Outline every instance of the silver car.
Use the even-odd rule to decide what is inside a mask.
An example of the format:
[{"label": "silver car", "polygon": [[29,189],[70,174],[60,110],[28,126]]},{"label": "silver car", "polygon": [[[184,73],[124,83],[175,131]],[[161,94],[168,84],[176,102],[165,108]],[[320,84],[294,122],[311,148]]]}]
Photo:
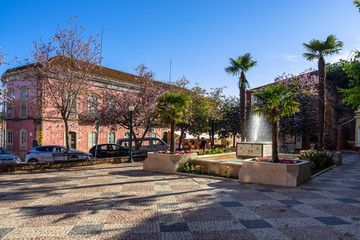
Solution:
[{"label": "silver car", "polygon": [[[44,146],[38,146],[31,149],[27,154],[25,160],[25,162],[41,162],[60,161],[67,160],[66,148],[62,146],[54,145],[48,145]],[[70,156],[70,160],[77,160],[92,159],[92,158],[91,154],[79,151],[74,150],[70,150],[69,154]]]},{"label": "silver car", "polygon": [[11,152],[7,149],[3,147],[0,147],[0,164],[6,164],[21,163],[21,161],[19,157],[13,153]]}]

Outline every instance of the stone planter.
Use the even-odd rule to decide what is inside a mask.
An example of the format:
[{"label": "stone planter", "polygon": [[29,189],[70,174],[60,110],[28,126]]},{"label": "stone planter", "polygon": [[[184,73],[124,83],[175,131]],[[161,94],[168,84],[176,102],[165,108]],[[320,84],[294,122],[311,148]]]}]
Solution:
[{"label": "stone planter", "polygon": [[311,176],[310,163],[307,161],[298,160],[301,162],[294,164],[284,164],[274,163],[258,162],[251,160],[244,160],[243,165],[239,172],[239,182],[265,184],[281,186],[290,187],[296,187],[309,180],[310,180]]},{"label": "stone planter", "polygon": [[187,162],[188,159],[196,159],[197,157],[197,153],[183,154],[163,154],[151,152],[149,152],[147,157],[143,163],[143,170],[146,171],[157,172],[170,173],[174,173],[182,169],[183,164]]}]

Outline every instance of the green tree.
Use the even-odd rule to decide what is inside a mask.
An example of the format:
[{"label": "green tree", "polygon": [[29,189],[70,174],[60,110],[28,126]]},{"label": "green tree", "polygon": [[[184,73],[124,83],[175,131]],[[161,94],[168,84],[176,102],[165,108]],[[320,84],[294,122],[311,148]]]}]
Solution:
[{"label": "green tree", "polygon": [[265,116],[268,121],[270,122],[272,130],[272,158],[274,162],[279,162],[278,153],[278,142],[279,122],[282,117],[290,116],[294,114],[299,111],[299,103],[293,100],[296,96],[292,89],[285,87],[285,85],[281,83],[276,83],[274,84],[263,88],[262,91],[254,91],[253,96],[255,97],[256,101],[252,107],[252,111],[254,114],[261,115]]},{"label": "green tree", "polygon": [[177,122],[182,122],[187,121],[185,117],[188,112],[189,103],[191,102],[191,98],[185,94],[179,93],[172,93],[168,92],[164,95],[158,98],[158,105],[157,107],[160,118],[163,123],[171,126],[171,136],[170,151],[173,152],[175,151],[175,127]]},{"label": "green tree", "polygon": [[360,0],[354,0],[353,3],[358,9],[359,7],[359,13],[360,11]]},{"label": "green tree", "polygon": [[360,58],[360,54],[358,53],[356,57],[352,60],[349,62],[343,61],[344,65],[344,69],[348,77],[350,78],[348,88],[346,88],[340,89],[340,92],[344,94],[345,97],[343,101],[354,109],[359,109],[360,107]]},{"label": "green tree", "polygon": [[220,128],[218,132],[221,139],[222,138],[227,138],[231,136],[233,139],[233,147],[235,147],[235,140],[236,136],[240,133],[239,122],[240,115],[239,98],[238,98],[234,96],[230,96],[225,98],[223,102],[221,108],[221,110],[223,117],[222,121],[221,119],[219,124]]},{"label": "green tree", "polygon": [[310,61],[317,59],[318,61],[319,82],[318,86],[319,102],[319,146],[320,150],[324,149],[325,129],[325,117],[326,111],[325,107],[326,99],[326,83],[325,62],[324,57],[327,56],[339,53],[343,46],[343,42],[337,40],[337,38],[333,35],[329,35],[325,41],[316,40],[314,39],[309,42],[309,44],[303,43],[304,49],[309,52],[303,53],[303,57]]},{"label": "green tree", "polygon": [[246,55],[240,56],[235,60],[231,58],[229,59],[230,61],[230,66],[226,68],[225,69],[226,73],[230,74],[234,76],[238,76],[239,78],[238,86],[240,91],[240,127],[241,141],[245,141],[246,131],[246,95],[245,97],[246,91],[246,85],[248,85],[248,82],[245,76],[245,73],[257,64],[257,61],[254,61],[249,52],[245,54]]}]

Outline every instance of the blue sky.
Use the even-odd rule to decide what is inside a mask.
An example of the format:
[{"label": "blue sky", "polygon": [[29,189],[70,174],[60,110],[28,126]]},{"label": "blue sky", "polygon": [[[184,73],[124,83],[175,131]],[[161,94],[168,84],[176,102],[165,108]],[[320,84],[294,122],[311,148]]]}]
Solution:
[{"label": "blue sky", "polygon": [[[60,1],[49,0],[43,1],[5,0],[0,3],[0,46],[7,52],[21,59],[30,57],[30,52],[33,48],[33,41],[40,38],[47,39],[55,32],[58,24],[65,26],[68,18],[78,16],[78,24],[85,27],[88,33],[96,34],[101,33],[101,27],[104,23],[103,50],[104,66],[132,73],[137,65],[143,63],[155,72],[157,80],[165,81],[169,80],[169,62],[172,57],[172,81],[184,76],[191,82],[190,87],[197,83],[207,89],[226,86],[225,95],[238,95],[237,79],[225,73],[224,68],[228,66],[230,57],[234,58],[249,52],[259,64],[246,74],[251,87],[257,87],[272,82],[275,77],[285,72],[295,74],[299,73],[309,68],[317,68],[317,62],[309,62],[302,58],[303,48],[302,43],[315,39],[324,40],[330,34],[335,34],[344,44],[343,50],[338,56],[326,58],[326,62],[333,62],[340,58],[346,58],[351,50],[360,48],[360,13],[350,0],[303,0],[299,1],[285,0],[254,0],[250,1],[240,0],[162,0],[143,1],[137,0],[119,1],[70,1],[66,0]],[[9,66],[1,66],[0,71],[1,75]]]}]

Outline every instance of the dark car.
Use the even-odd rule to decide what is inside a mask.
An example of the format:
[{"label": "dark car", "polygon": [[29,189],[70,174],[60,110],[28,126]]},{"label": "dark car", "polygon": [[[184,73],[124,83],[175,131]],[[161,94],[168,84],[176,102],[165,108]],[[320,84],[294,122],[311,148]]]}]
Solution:
[{"label": "dark car", "polygon": [[[97,146],[97,151],[96,155],[97,158],[114,157],[126,156],[129,155],[129,149],[125,147],[115,144],[101,144]],[[89,153],[95,156],[95,146],[94,146],[90,149]]]}]

